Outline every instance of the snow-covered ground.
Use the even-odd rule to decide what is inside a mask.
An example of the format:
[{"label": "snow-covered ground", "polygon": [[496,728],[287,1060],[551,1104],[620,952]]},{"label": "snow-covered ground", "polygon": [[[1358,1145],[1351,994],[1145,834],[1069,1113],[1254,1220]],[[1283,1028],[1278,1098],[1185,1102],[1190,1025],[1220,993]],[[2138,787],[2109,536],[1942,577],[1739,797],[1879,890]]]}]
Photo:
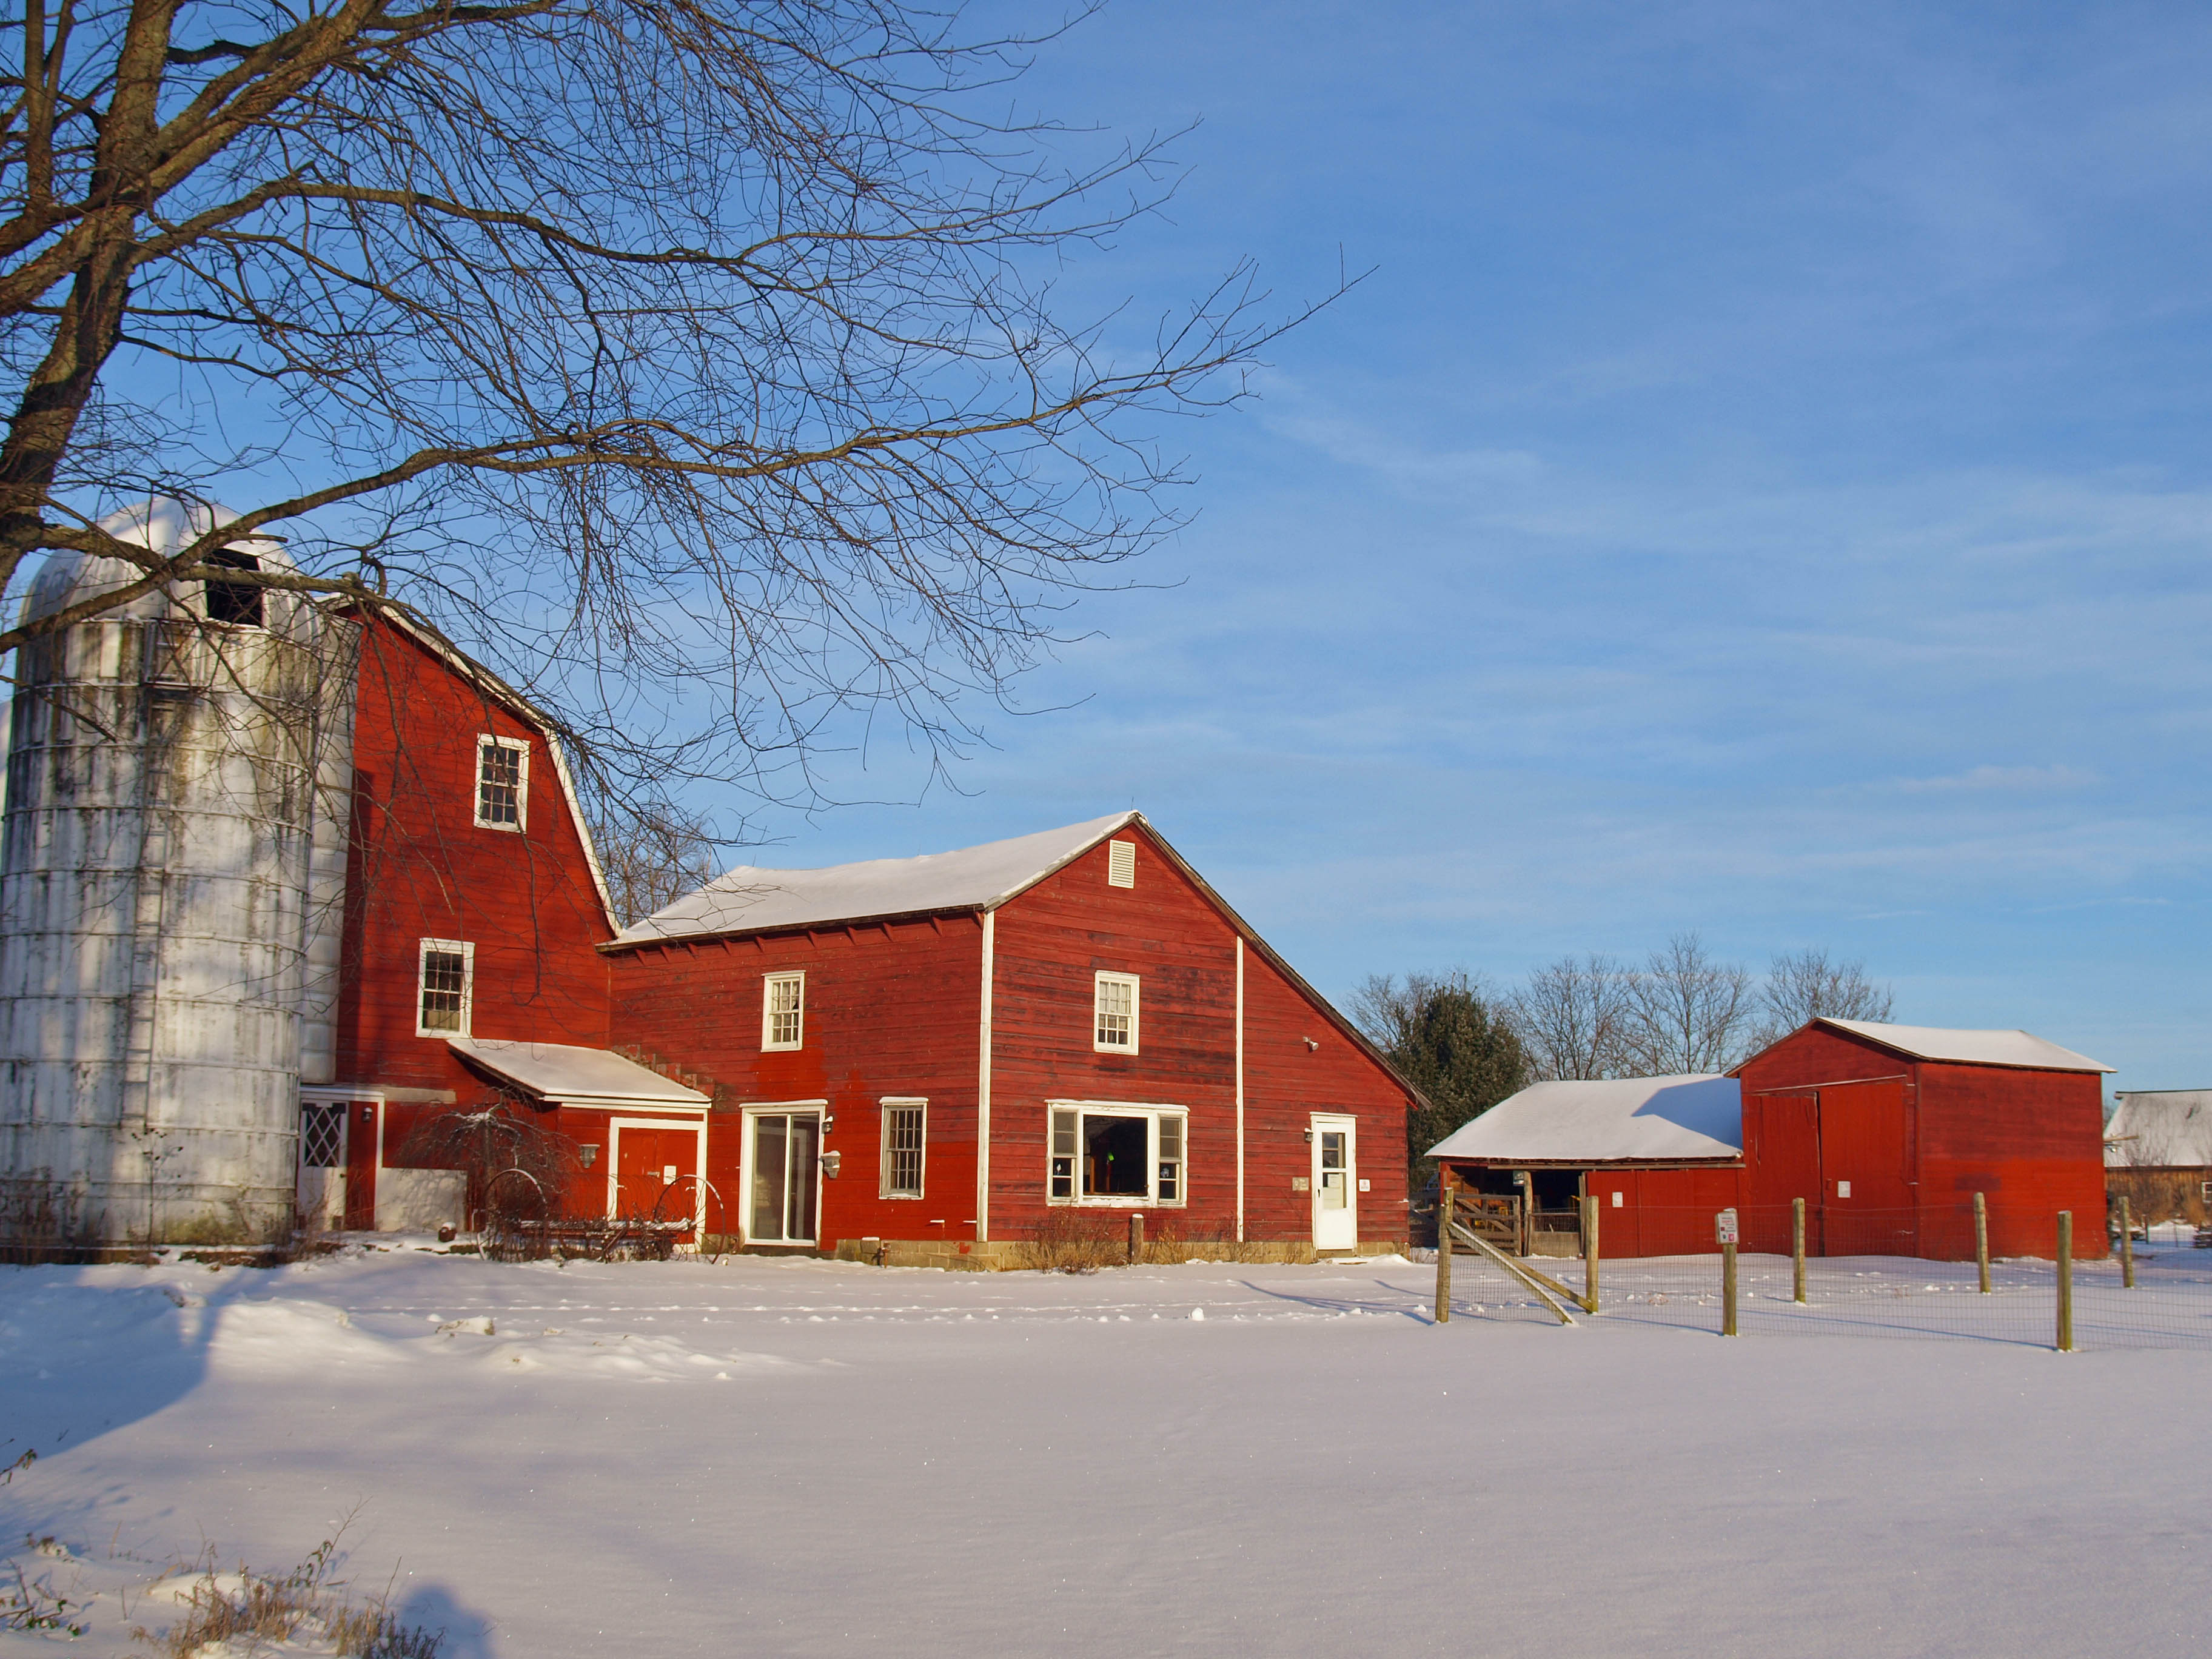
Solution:
[{"label": "snow-covered ground", "polygon": [[[161,1563],[198,1557],[282,1572],[347,1518],[349,1577],[446,1637],[447,1659],[607,1654],[1328,1654],[1556,1650],[1601,1655],[2183,1654],[2201,1649],[2212,1558],[2212,1350],[2100,1350],[2063,1357],[2021,1340],[1867,1340],[1804,1325],[1794,1340],[1732,1340],[1635,1315],[1636,1273],[1692,1285],[1703,1264],[1620,1264],[1621,1310],[1566,1330],[1528,1318],[1498,1279],[1459,1268],[1460,1316],[1441,1329],[1427,1320],[1432,1268],[1411,1264],[1159,1267],[1066,1279],[753,1260],[521,1267],[401,1250],[261,1271],[191,1267],[0,1269],[0,1463],[32,1447],[40,1456],[0,1492],[0,1538],[52,1535],[47,1553],[16,1552],[32,1577],[95,1596],[86,1638],[0,1634],[0,1654],[129,1651],[128,1626],[170,1616],[143,1587]],[[2212,1317],[2200,1253],[2159,1251],[2174,1305]],[[1881,1323],[1875,1297],[1837,1330]]]}]

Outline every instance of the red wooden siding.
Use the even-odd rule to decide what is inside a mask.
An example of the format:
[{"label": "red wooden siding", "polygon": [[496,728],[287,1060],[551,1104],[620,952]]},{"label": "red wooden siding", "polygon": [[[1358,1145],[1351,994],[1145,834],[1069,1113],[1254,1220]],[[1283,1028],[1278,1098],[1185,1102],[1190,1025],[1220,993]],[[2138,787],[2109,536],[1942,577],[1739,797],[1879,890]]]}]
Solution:
[{"label": "red wooden siding", "polygon": [[[365,631],[356,726],[355,814],[337,1040],[337,1076],[346,1083],[459,1091],[464,1101],[486,1092],[479,1079],[453,1056],[441,1037],[416,1036],[419,941],[431,937],[475,945],[471,1029],[475,1036],[606,1046],[606,968],[593,947],[611,934],[545,738],[473,689],[430,652],[393,628],[372,625]],[[480,829],[475,823],[477,737],[484,732],[531,742],[526,830]],[[387,1131],[387,1163],[398,1139]]]},{"label": "red wooden siding", "polygon": [[[709,1231],[737,1233],[743,1103],[825,1099],[836,1119],[823,1149],[841,1154],[840,1176],[823,1181],[821,1238],[972,1239],[981,939],[980,919],[971,915],[672,944],[611,953],[613,1042],[641,1047],[686,1070],[710,1074],[719,1087],[710,1121],[708,1175],[727,1225],[709,1216]],[[881,1100],[887,1096],[927,1099],[924,1198],[880,1198]],[[763,1051],[762,983],[769,973],[805,972],[804,1044],[798,1051]]]},{"label": "red wooden siding", "polygon": [[1921,1189],[1946,1257],[1972,1255],[1971,1222],[1961,1214],[1977,1189],[1986,1194],[1992,1253],[2048,1257],[2055,1251],[2055,1216],[2062,1208],[2073,1211],[2075,1255],[2093,1256],[2106,1254],[2101,1077],[2094,1074],[1923,1062],[1919,1066]]}]

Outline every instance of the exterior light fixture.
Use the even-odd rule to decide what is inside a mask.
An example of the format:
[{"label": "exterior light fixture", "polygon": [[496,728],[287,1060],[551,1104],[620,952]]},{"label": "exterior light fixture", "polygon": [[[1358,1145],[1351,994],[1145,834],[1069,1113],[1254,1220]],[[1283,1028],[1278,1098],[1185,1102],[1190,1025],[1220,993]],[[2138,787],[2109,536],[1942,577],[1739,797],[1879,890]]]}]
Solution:
[{"label": "exterior light fixture", "polygon": [[584,1168],[590,1169],[595,1165],[599,1150],[598,1144],[580,1144],[579,1150],[580,1163]]}]

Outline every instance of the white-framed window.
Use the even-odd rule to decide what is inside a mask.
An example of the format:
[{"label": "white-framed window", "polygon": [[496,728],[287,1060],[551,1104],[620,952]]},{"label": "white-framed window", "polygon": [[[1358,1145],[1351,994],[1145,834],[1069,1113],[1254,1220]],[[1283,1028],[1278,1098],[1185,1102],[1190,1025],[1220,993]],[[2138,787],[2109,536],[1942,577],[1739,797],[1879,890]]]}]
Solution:
[{"label": "white-framed window", "polygon": [[1187,1108],[1110,1102],[1052,1102],[1048,1106],[1048,1200],[1053,1204],[1180,1206],[1187,1203]]},{"label": "white-framed window", "polygon": [[477,826],[520,832],[526,829],[530,748],[528,741],[480,733],[477,741],[477,786],[474,821]]},{"label": "white-framed window", "polygon": [[763,982],[762,1048],[765,1050],[795,1050],[803,1046],[805,999],[805,975],[803,971],[766,975]]},{"label": "white-framed window", "polygon": [[466,1036],[470,1032],[473,971],[473,943],[427,939],[420,940],[418,969],[418,1036]]},{"label": "white-framed window", "polygon": [[1109,886],[1133,890],[1135,881],[1135,860],[1136,848],[1134,842],[1118,840],[1109,841],[1108,877]]},{"label": "white-framed window", "polygon": [[882,1147],[879,1196],[887,1199],[919,1199],[923,1196],[925,1133],[927,1103],[925,1099],[886,1097],[882,1102]]},{"label": "white-framed window", "polygon": [[1095,974],[1094,997],[1094,1048],[1097,1052],[1133,1054],[1139,1052],[1139,981],[1137,975],[1102,971]]}]

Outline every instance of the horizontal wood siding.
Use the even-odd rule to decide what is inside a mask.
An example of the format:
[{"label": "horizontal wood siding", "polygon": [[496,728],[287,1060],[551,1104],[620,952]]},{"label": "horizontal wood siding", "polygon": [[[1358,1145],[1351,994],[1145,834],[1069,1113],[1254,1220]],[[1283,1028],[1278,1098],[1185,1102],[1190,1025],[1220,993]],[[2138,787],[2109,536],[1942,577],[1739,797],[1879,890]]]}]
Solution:
[{"label": "horizontal wood siding", "polygon": [[[1164,1229],[1233,1237],[1235,1217],[1235,931],[1218,909],[1171,864],[1142,831],[1131,828],[1115,838],[1137,842],[1135,886],[1117,889],[1108,883],[1109,846],[1103,842],[999,909],[995,927],[990,1233],[997,1240],[1031,1237],[1047,1214],[1047,1101],[1056,1098],[1121,1101],[1188,1107],[1187,1203],[1148,1216],[1148,1233],[1158,1237]],[[1139,1052],[1133,1055],[1094,1052],[1094,975],[1100,969],[1139,976]]]},{"label": "horizontal wood siding", "polygon": [[[836,1117],[823,1149],[841,1154],[841,1174],[822,1182],[822,1239],[871,1237],[938,1241],[973,1237],[981,927],[973,915],[659,945],[611,954],[613,1042],[638,1047],[685,1071],[710,1074],[717,1088],[710,1119],[708,1176],[735,1233],[744,1103],[826,1099]],[[881,1099],[889,1095],[927,1099],[924,1197],[919,1200],[880,1198]],[[805,972],[804,1047],[793,1052],[762,1049],[763,981],[770,973]]]},{"label": "horizontal wood siding", "polygon": [[2097,1074],[1925,1062],[1919,1066],[1923,1203],[1930,1209],[1925,1229],[1948,1248],[1929,1252],[1954,1256],[1972,1255],[1971,1223],[1960,1219],[1977,1189],[1987,1194],[1990,1249],[1995,1255],[2053,1255],[2057,1211],[2072,1210],[2076,1256],[2101,1256],[2106,1253],[2101,1076]]},{"label": "horizontal wood siding", "polygon": [[[354,814],[337,1035],[337,1077],[343,1083],[455,1091],[464,1103],[489,1092],[482,1080],[453,1056],[441,1036],[416,1036],[419,941],[427,937],[474,943],[472,1033],[480,1036],[601,1046],[607,1042],[607,969],[593,947],[611,936],[578,827],[569,814],[545,740],[504,708],[492,704],[424,647],[387,626],[365,629],[356,724]],[[530,742],[526,829],[520,832],[475,826],[477,734],[487,732]],[[387,1125],[386,1142],[396,1152],[409,1112]]]}]

